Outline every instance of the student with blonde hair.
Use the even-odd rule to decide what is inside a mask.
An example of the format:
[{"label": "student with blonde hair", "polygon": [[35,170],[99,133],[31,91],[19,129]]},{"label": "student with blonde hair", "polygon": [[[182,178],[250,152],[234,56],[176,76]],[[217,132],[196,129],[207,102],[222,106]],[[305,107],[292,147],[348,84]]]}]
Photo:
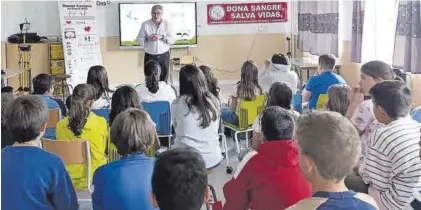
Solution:
[{"label": "student with blonde hair", "polygon": [[328,101],[326,105],[326,110],[337,112],[344,116],[345,116],[349,105],[349,100],[350,92],[351,90],[349,86],[345,84],[337,84],[329,87],[328,92]]},{"label": "student with blonde hair", "polygon": [[97,169],[94,175],[93,182],[94,191],[92,195],[93,207],[95,209],[107,210],[122,209],[139,209],[150,210],[154,209],[148,195],[152,192],[151,181],[154,165],[154,159],[146,156],[147,149],[157,141],[158,139],[154,124],[146,112],[136,108],[128,108],[116,116],[111,127],[110,135],[113,143],[116,147],[118,152],[122,157],[121,159],[102,166]]},{"label": "student with blonde hair", "polygon": [[313,190],[313,197],[301,201],[295,205],[287,209],[290,210],[302,210],[331,209],[366,210],[373,210],[378,209],[377,205],[373,198],[365,194],[357,193],[348,189],[344,182],[346,176],[351,173],[358,161],[361,149],[361,145],[358,133],[350,121],[338,113],[327,111],[316,111],[306,115],[302,115],[298,120],[296,132],[296,138],[299,148],[299,162],[301,170],[308,181],[312,184]]}]

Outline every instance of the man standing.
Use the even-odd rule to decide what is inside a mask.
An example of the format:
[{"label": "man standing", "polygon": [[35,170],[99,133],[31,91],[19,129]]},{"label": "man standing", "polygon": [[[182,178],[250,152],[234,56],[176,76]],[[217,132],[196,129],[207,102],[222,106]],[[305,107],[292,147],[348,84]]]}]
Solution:
[{"label": "man standing", "polygon": [[145,55],[144,60],[144,64],[151,60],[157,61],[161,66],[161,70],[160,81],[167,81],[168,73],[169,69],[170,55],[170,45],[174,43],[174,42],[170,25],[168,22],[162,19],[163,15],[163,9],[162,5],[154,5],[151,10],[151,14],[152,18],[142,23],[140,31],[137,37],[137,40],[144,49]]}]

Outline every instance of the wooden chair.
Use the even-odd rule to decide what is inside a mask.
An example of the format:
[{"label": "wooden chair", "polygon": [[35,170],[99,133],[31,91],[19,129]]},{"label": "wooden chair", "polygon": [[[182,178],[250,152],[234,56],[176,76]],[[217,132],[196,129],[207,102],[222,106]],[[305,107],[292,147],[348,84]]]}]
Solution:
[{"label": "wooden chair", "polygon": [[44,135],[45,138],[51,139],[55,139],[56,137],[56,124],[60,121],[61,117],[61,110],[59,109],[52,109],[48,110],[48,117],[46,133]]},{"label": "wooden chair", "polygon": [[86,164],[87,170],[86,176],[87,178],[87,189],[91,194],[91,182],[90,178],[91,170],[91,156],[89,144],[88,140],[70,140],[66,141],[56,140],[42,139],[42,144],[44,149],[59,156],[62,160],[65,165],[82,164]]}]

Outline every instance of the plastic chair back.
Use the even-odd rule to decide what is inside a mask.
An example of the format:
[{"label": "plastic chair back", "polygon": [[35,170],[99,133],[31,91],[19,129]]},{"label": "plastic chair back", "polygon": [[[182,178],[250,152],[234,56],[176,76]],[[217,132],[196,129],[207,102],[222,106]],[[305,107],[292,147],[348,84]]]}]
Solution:
[{"label": "plastic chair back", "polygon": [[156,129],[159,136],[167,136],[171,135],[171,116],[170,103],[167,101],[158,101],[154,102],[143,102],[142,105],[144,109],[150,116],[152,120],[156,125]]},{"label": "plastic chair back", "polygon": [[241,129],[246,129],[253,124],[256,118],[263,110],[264,109],[265,97],[264,95],[259,95],[252,101],[240,100],[239,109],[238,113],[239,125],[238,127]]},{"label": "plastic chair back", "polygon": [[91,192],[90,188],[91,184],[90,176],[91,166],[91,156],[89,144],[89,141],[85,140],[56,140],[42,139],[43,150],[44,149],[59,156],[62,160],[65,165],[82,164],[86,164],[87,171],[86,172],[87,184],[87,188],[89,192]]},{"label": "plastic chair back", "polygon": [[104,108],[102,109],[92,109],[91,111],[95,113],[97,115],[106,119],[108,123],[110,120],[109,116],[110,112],[110,109],[108,108]]},{"label": "plastic chair back", "polygon": [[318,98],[316,106],[316,110],[320,110],[325,109],[326,105],[328,101],[328,95],[326,94],[320,94]]}]

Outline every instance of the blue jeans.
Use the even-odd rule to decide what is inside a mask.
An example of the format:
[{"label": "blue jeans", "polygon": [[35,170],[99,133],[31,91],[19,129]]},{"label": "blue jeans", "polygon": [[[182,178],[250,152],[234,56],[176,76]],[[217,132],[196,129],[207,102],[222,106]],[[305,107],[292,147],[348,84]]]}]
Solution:
[{"label": "blue jeans", "polygon": [[239,126],[238,125],[238,117],[236,113],[231,110],[228,106],[223,106],[221,109],[221,116],[222,120],[231,124]]}]

